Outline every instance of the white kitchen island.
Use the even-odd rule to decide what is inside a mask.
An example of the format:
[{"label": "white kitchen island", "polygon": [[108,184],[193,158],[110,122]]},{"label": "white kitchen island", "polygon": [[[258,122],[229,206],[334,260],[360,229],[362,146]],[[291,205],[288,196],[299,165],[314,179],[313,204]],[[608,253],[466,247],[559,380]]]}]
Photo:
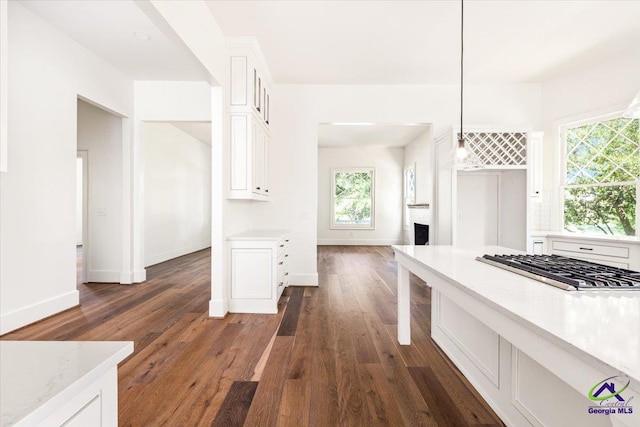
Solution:
[{"label": "white kitchen island", "polygon": [[0,426],[17,426],[114,427],[118,426],[117,395],[117,365],[133,352],[133,342],[49,341],[0,341]]},{"label": "white kitchen island", "polygon": [[[518,251],[502,247],[463,248],[448,246],[393,246],[398,264],[398,339],[401,344],[411,344],[409,271],[415,274],[431,287],[432,309],[431,336],[464,374],[507,425],[520,426],[640,426],[640,291],[565,291],[475,260],[476,256],[487,254],[511,254]],[[593,401],[587,397],[593,386],[619,374],[629,378],[629,386],[619,395],[624,401],[614,398],[603,401]]]}]

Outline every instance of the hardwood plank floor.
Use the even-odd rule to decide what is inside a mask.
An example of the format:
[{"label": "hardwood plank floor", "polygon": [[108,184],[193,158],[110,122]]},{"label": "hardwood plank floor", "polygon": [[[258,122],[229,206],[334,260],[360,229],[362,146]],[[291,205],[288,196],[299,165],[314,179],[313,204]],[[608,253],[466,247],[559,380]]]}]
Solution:
[{"label": "hardwood plank floor", "polygon": [[281,300],[277,315],[230,314],[224,319],[210,319],[207,312],[210,295],[210,252],[205,250],[147,268],[148,282],[131,286],[112,284],[78,284],[82,305],[4,336],[3,340],[130,340],[135,342],[135,352],[119,366],[119,418],[121,426],[197,426],[201,425],[248,426],[502,426],[501,421],[430,338],[430,290],[424,283],[412,275],[412,346],[399,346],[396,339],[396,266],[390,247],[319,246],[318,251],[319,288],[287,288]]}]

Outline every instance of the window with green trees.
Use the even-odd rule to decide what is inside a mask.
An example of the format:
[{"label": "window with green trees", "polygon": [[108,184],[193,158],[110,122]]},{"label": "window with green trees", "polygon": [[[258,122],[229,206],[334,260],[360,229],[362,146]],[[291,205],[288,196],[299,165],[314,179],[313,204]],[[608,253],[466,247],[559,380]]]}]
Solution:
[{"label": "window with green trees", "polygon": [[562,132],[565,144],[564,207],[564,228],[571,231],[634,236],[637,229],[637,198],[640,175],[640,128],[638,119],[616,117],[564,128]]},{"label": "window with green trees", "polygon": [[332,217],[331,228],[374,228],[374,171],[371,167],[364,169],[336,169],[332,170]]}]

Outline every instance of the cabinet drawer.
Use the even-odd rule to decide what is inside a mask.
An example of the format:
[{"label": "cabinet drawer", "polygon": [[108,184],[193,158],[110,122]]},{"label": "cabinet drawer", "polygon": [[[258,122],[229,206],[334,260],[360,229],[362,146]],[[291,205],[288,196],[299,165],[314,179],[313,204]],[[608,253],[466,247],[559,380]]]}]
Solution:
[{"label": "cabinet drawer", "polygon": [[557,250],[588,255],[606,256],[609,257],[629,258],[629,248],[627,247],[602,245],[597,245],[588,243],[584,243],[563,241],[553,241],[552,250],[556,251]]},{"label": "cabinet drawer", "polygon": [[627,269],[631,268],[628,262],[624,262],[624,259],[616,258],[609,258],[602,256],[593,256],[573,253],[573,252],[558,251],[554,251],[554,254],[573,258],[591,262],[610,266],[620,268]]}]

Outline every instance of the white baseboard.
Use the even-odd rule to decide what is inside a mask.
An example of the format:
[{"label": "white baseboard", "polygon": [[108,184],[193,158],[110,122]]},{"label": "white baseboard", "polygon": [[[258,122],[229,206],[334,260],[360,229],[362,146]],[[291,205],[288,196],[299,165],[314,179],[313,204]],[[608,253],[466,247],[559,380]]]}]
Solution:
[{"label": "white baseboard", "polygon": [[76,290],[24,307],[20,309],[1,314],[0,317],[0,335],[4,334],[35,322],[75,306],[79,305],[79,292]]},{"label": "white baseboard", "polygon": [[145,258],[145,267],[153,265],[166,261],[201,250],[211,247],[211,242],[203,242],[196,244],[177,248],[167,251],[156,254],[147,255]]},{"label": "white baseboard", "polygon": [[146,271],[147,270],[143,269],[138,271],[122,271],[120,274],[120,279],[119,284],[124,284],[143,283],[146,279]]},{"label": "white baseboard", "polygon": [[318,286],[318,273],[313,273],[311,274],[289,274],[289,286]]},{"label": "white baseboard", "polygon": [[142,270],[134,271],[133,274],[133,283],[141,283],[145,281],[146,281],[146,269],[140,269]]},{"label": "white baseboard", "polygon": [[401,245],[405,243],[403,239],[317,239],[317,245],[342,245],[371,246],[380,246]]},{"label": "white baseboard", "polygon": [[217,318],[224,318],[229,311],[227,301],[220,299],[211,299],[209,303],[209,316]]},{"label": "white baseboard", "polygon": [[87,270],[87,281],[95,283],[121,283],[121,279],[123,274],[120,270]]}]

